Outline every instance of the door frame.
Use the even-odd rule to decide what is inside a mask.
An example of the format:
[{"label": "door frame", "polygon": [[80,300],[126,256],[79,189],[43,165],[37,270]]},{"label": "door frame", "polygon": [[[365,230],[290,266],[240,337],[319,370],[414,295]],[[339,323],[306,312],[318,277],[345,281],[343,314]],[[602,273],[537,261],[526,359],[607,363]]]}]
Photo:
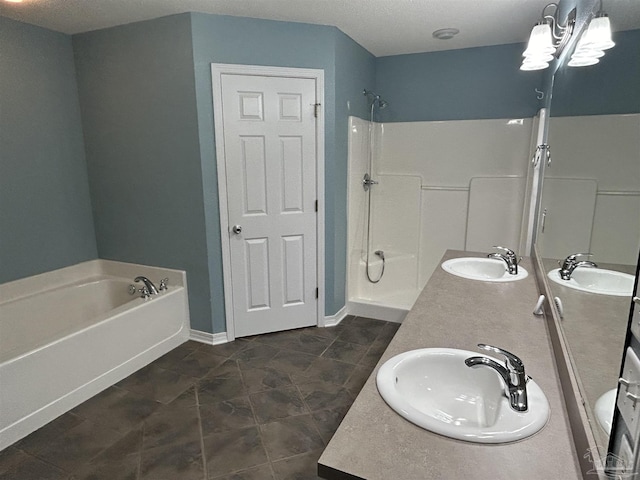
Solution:
[{"label": "door frame", "polygon": [[324,327],[324,314],[325,246],[324,183],[325,120],[324,111],[324,69],[312,69],[266,66],[211,63],[213,111],[214,115],[214,133],[216,156],[222,254],[226,331],[227,341],[235,340],[233,297],[231,278],[231,261],[227,193],[223,114],[221,102],[222,94],[222,75],[229,74],[252,76],[283,77],[292,77],[302,79],[313,79],[316,83],[316,100],[321,106],[317,110],[316,135],[316,189],[318,208],[316,219],[317,251],[316,265],[318,293],[317,310],[317,326]]}]

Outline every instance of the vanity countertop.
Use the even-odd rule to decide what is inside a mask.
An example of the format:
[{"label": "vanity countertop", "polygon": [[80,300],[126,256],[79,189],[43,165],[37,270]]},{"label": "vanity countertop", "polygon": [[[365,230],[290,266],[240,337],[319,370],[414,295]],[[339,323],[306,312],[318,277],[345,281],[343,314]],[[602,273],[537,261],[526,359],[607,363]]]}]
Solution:
[{"label": "vanity countertop", "polygon": [[[468,280],[448,274],[438,266],[317,463],[321,475],[325,479],[408,480],[455,479],[492,480],[562,479],[569,480],[582,478],[577,460],[557,374],[551,345],[544,318],[534,316],[532,312],[538,295],[533,266],[526,257],[521,264],[530,273],[526,279],[508,283],[490,283]],[[459,441],[424,430],[401,417],[386,404],[377,391],[375,376],[380,365],[393,356],[412,349],[432,347],[446,347],[477,351],[478,342],[501,347],[518,355],[524,362],[528,375],[535,379],[547,396],[551,409],[550,421],[539,433],[522,441],[507,444],[485,445]],[[484,256],[480,254],[448,250],[442,260],[465,256]]]}]

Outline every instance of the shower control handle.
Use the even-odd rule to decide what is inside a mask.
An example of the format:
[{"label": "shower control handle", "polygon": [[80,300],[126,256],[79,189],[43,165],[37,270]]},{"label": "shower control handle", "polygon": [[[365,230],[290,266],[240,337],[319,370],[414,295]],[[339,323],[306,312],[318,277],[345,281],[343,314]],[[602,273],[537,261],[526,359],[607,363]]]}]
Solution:
[{"label": "shower control handle", "polygon": [[240,234],[242,231],[242,226],[240,225],[234,225],[232,228],[232,232],[235,234]]}]

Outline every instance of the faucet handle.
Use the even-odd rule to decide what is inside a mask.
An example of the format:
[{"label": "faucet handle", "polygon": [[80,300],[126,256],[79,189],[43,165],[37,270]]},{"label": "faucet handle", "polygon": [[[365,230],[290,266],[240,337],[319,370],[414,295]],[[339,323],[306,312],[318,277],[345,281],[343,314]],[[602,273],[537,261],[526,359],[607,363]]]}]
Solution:
[{"label": "faucet handle", "polygon": [[159,287],[158,287],[160,291],[169,289],[168,288],[168,277],[166,278],[161,279]]},{"label": "faucet handle", "polygon": [[514,251],[506,247],[494,245],[492,248],[504,251],[505,252],[507,256],[511,257],[516,258],[516,255]]},{"label": "faucet handle", "polygon": [[576,261],[577,257],[589,257],[594,255],[591,253],[573,253],[566,257],[565,261],[569,261],[571,262]]},{"label": "faucet handle", "polygon": [[506,358],[508,366],[516,373],[524,373],[524,365],[522,361],[519,357],[512,353],[501,348],[485,344],[478,344],[479,348],[486,351],[489,351],[503,355]]}]

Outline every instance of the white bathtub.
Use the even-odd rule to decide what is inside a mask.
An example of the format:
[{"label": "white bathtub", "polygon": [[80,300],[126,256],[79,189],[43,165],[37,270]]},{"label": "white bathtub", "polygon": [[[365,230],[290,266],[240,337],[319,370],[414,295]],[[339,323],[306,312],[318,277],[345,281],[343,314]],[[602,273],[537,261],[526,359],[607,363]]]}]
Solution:
[{"label": "white bathtub", "polygon": [[[181,271],[101,260],[96,260],[0,285],[0,450],[6,447],[186,341],[189,334],[189,316],[185,273]],[[169,289],[147,300],[128,293],[128,287],[137,275],[144,275],[158,285],[161,278],[169,277]]]}]

